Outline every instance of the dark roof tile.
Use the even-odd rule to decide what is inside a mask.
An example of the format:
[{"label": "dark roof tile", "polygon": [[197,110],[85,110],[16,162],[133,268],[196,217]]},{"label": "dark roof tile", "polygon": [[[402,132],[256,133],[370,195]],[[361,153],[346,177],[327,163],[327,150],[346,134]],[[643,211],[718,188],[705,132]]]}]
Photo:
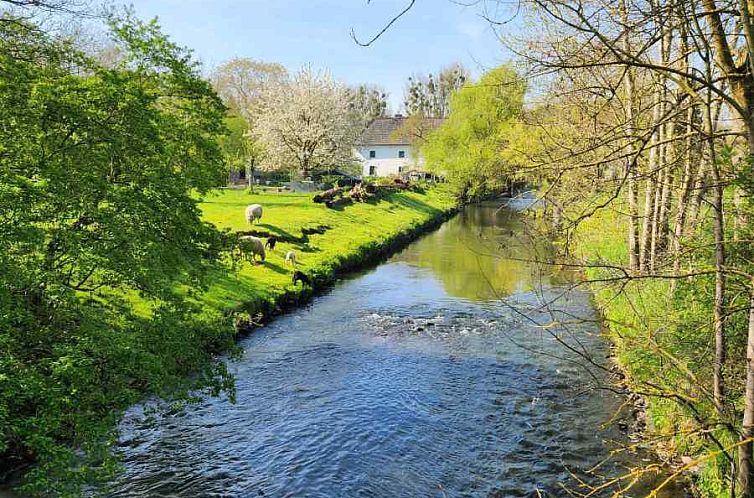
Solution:
[{"label": "dark roof tile", "polygon": [[[363,145],[411,145],[411,137],[397,132],[406,122],[408,118],[404,117],[388,117],[386,118],[377,118],[369,125],[363,133],[359,142]],[[441,118],[426,118],[423,123],[428,129],[433,129],[439,126],[445,120]]]}]

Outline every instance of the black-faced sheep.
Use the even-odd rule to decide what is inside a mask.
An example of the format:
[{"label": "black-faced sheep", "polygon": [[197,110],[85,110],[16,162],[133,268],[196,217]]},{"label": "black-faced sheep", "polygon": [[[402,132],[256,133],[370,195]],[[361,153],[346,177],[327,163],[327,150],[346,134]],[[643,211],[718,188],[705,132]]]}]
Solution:
[{"label": "black-faced sheep", "polygon": [[293,285],[297,285],[298,281],[302,283],[302,285],[307,285],[312,287],[312,283],[310,277],[298,270],[293,272],[292,281]]},{"label": "black-faced sheep", "polygon": [[265,248],[266,248],[272,251],[275,247],[277,242],[277,238],[274,236],[269,236],[265,244]]},{"label": "black-faced sheep", "polygon": [[263,212],[261,204],[253,204],[248,206],[247,207],[245,213],[246,223],[251,224],[256,220],[260,220]]},{"label": "black-faced sheep", "polygon": [[249,259],[256,264],[256,256],[260,255],[261,261],[265,261],[266,255],[264,245],[259,238],[252,236],[243,236],[239,238],[239,243],[238,245],[241,259]]}]

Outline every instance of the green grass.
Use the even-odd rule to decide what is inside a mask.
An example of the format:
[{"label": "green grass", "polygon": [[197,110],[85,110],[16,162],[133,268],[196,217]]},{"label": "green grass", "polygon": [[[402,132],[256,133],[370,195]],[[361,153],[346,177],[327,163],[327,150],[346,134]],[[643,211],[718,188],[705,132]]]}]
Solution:
[{"label": "green grass", "polygon": [[[300,285],[296,291],[291,282],[293,267],[284,265],[284,257],[287,251],[294,250],[297,256],[297,268],[313,277],[316,282],[330,282],[340,270],[353,267],[391,244],[396,239],[416,230],[422,225],[438,219],[453,208],[454,202],[446,190],[436,187],[423,193],[411,192],[391,193],[369,203],[357,203],[333,210],[312,202],[313,194],[279,193],[249,193],[243,190],[223,190],[207,197],[201,205],[206,220],[220,228],[238,232],[252,232],[263,239],[273,234],[280,239],[274,251],[268,251],[266,261],[262,264],[240,263],[235,271],[216,275],[208,291],[199,299],[214,309],[233,309],[253,312],[267,309],[303,289]],[[246,205],[260,203],[264,210],[262,220],[252,226],[246,223],[244,214]],[[318,229],[324,233],[304,234],[305,229]]]},{"label": "green grass", "polygon": [[[705,326],[710,315],[709,279],[697,279],[693,282],[680,281],[674,295],[669,280],[647,279],[610,283],[599,281],[621,275],[606,268],[592,267],[585,270],[597,306],[605,320],[607,337],[616,347],[616,360],[626,375],[626,381],[634,391],[651,392],[657,391],[679,392],[696,400],[696,409],[703,414],[710,414],[712,405],[703,402],[697,386],[688,381],[683,371],[688,371],[704,381],[709,378],[711,361],[699,361],[701,352],[711,350],[710,326]],[[647,437],[656,444],[656,449],[665,454],[700,456],[709,451],[708,442],[692,433],[698,426],[691,411],[670,398],[649,395],[647,409]],[[627,266],[628,259],[626,207],[619,205],[601,211],[580,225],[575,238],[575,255],[584,262],[620,266]],[[720,458],[707,462],[694,482],[703,496],[716,497],[726,496],[725,476],[728,471],[727,464]],[[728,435],[718,430],[717,438],[731,444]]]}]

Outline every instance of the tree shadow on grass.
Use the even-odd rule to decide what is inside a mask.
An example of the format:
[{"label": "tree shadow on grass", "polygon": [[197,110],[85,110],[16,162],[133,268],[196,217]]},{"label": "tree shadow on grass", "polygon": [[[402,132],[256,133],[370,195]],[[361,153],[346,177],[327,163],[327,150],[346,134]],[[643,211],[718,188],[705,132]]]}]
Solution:
[{"label": "tree shadow on grass", "polygon": [[307,244],[302,244],[298,246],[299,250],[304,253],[312,253],[321,252],[321,249],[317,248],[318,247],[313,247]]},{"label": "tree shadow on grass", "polygon": [[240,231],[236,232],[239,236],[248,235],[259,237],[269,238],[271,236],[275,236],[279,242],[284,242],[296,244],[304,243],[308,243],[308,235],[304,234],[300,236],[296,236],[291,233],[273,225],[265,224],[259,224],[249,230]]},{"label": "tree shadow on grass", "polygon": [[263,266],[270,269],[279,274],[286,274],[290,272],[286,269],[286,268],[274,263],[267,261],[266,261],[261,265]]},{"label": "tree shadow on grass", "polygon": [[437,215],[441,213],[441,209],[434,207],[419,199],[406,196],[391,195],[388,200],[397,205],[430,214]]}]

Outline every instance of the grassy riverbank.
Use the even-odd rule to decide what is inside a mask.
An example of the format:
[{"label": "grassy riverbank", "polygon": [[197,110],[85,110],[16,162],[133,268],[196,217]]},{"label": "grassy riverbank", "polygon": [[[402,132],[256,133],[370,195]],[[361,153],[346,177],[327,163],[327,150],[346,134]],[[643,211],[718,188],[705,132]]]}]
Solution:
[{"label": "grassy riverbank", "polygon": [[[713,339],[709,319],[714,282],[708,275],[677,281],[662,279],[641,278],[626,280],[619,269],[627,267],[628,257],[626,240],[627,220],[623,206],[605,208],[581,224],[574,239],[575,256],[588,266],[585,274],[605,322],[607,336],[614,345],[615,359],[626,377],[625,382],[631,391],[641,394],[646,403],[646,428],[643,441],[651,445],[665,458],[689,463],[696,491],[706,497],[728,496],[729,491],[725,483],[730,471],[730,464],[721,455],[711,456],[722,447],[730,447],[735,441],[729,434],[704,422],[711,417],[714,409],[703,386],[711,376],[711,364],[699,361],[699,351],[711,348]],[[738,387],[731,386],[731,395],[739,395]],[[730,322],[730,330],[735,333],[735,322]]]},{"label": "grassy riverbank", "polygon": [[[247,263],[240,264],[235,271],[216,275],[208,291],[200,299],[211,308],[242,310],[251,313],[268,312],[279,306],[285,306],[311,294],[311,289],[293,286],[291,279],[293,267],[284,263],[286,251],[293,250],[297,257],[297,268],[311,277],[316,287],[331,283],[339,273],[353,269],[393,249],[419,233],[445,219],[456,205],[447,191],[441,188],[433,188],[423,193],[411,192],[398,192],[384,195],[369,203],[357,203],[335,210],[312,202],[312,194],[278,193],[264,193],[250,194],[242,190],[225,190],[216,195],[208,197],[201,205],[206,220],[222,229],[253,234],[263,238],[274,235],[279,241],[274,251],[268,251],[264,264],[254,265]],[[263,218],[252,226],[247,225],[244,218],[244,208],[251,203],[260,203],[264,208]]]},{"label": "grassy riverbank", "polygon": [[[23,475],[23,493],[45,496],[77,496],[82,485],[108,478],[116,467],[107,446],[122,410],[152,394],[180,403],[199,395],[226,393],[233,397],[233,382],[223,363],[216,361],[217,355],[233,350],[238,319],[271,314],[309,298],[313,291],[332,282],[339,273],[367,264],[444,220],[455,209],[452,197],[441,187],[424,191],[388,193],[369,203],[358,203],[334,210],[312,202],[310,194],[270,193],[249,194],[242,190],[224,190],[208,195],[200,205],[205,221],[232,232],[251,230],[261,236],[275,235],[280,241],[274,251],[269,252],[265,264],[238,263],[232,268],[229,255],[224,255],[225,267],[214,267],[201,286],[188,277],[179,290],[180,298],[146,299],[133,288],[108,288],[78,296],[93,309],[70,334],[39,330],[37,336],[25,338],[29,346],[13,352],[15,376],[0,376],[1,393],[14,393],[2,399],[0,422],[9,442],[0,446],[0,479],[16,480]],[[283,264],[284,253],[289,250],[297,251],[299,269],[311,277],[315,288],[291,285],[292,267]],[[265,206],[262,221],[249,228],[244,219],[245,206],[256,202]],[[29,361],[15,360],[25,354]]]}]

